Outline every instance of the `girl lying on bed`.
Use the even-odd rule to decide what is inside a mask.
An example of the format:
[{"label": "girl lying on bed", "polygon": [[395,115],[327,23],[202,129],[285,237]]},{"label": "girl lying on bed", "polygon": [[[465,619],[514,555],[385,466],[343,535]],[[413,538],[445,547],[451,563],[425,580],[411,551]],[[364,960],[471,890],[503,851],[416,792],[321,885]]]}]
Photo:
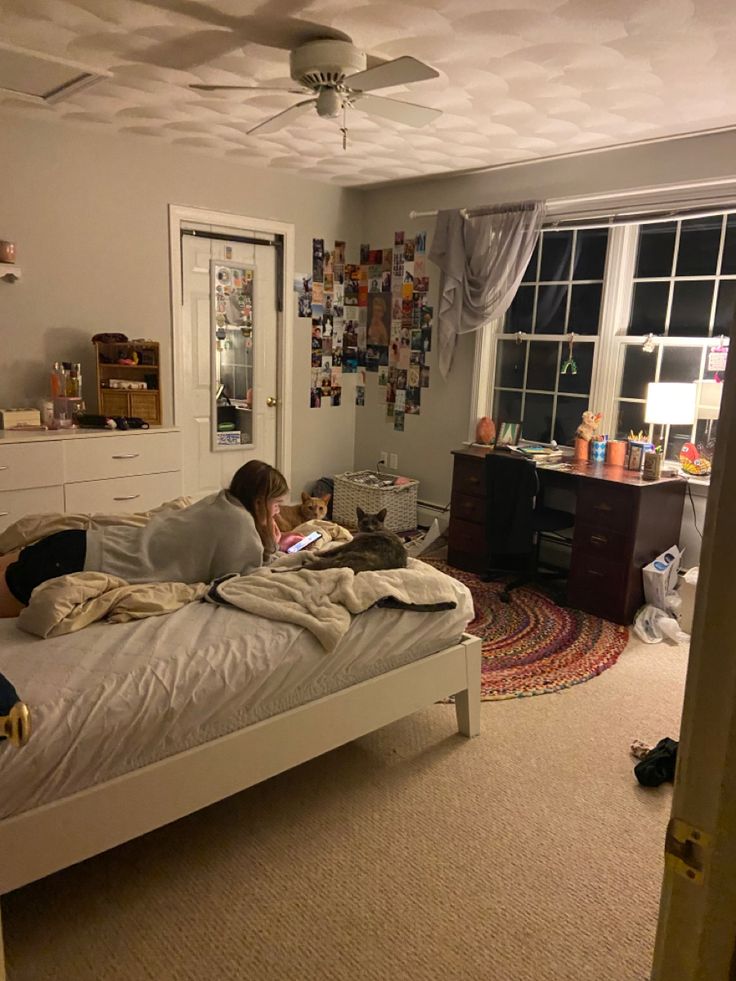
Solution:
[{"label": "girl lying on bed", "polygon": [[28,604],[33,589],[45,580],[80,571],[96,571],[120,577],[130,583],[178,581],[187,583],[208,582],[230,573],[246,574],[270,562],[280,550],[284,551],[303,536],[296,534],[282,534],[274,523],[281,501],[289,489],[281,472],[263,462],[250,460],[234,474],[229,488],[209,496],[182,510],[159,512],[144,526],[112,525],[93,530],[68,530],[58,532],[20,550],[0,558],[0,617],[14,617]]}]

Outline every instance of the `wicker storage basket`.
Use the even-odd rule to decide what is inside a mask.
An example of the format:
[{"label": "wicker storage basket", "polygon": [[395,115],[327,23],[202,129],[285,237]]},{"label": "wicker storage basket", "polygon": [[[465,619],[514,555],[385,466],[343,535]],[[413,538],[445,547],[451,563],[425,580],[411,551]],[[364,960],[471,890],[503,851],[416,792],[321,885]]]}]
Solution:
[{"label": "wicker storage basket", "polygon": [[386,507],[387,513],[384,526],[390,531],[403,531],[415,529],[417,524],[417,496],[419,482],[415,479],[397,486],[383,487],[362,483],[361,479],[373,477],[383,480],[387,479],[387,475],[368,470],[335,474],[334,483],[333,520],[346,527],[354,529],[357,524],[356,508],[360,507],[367,513],[374,514]]}]

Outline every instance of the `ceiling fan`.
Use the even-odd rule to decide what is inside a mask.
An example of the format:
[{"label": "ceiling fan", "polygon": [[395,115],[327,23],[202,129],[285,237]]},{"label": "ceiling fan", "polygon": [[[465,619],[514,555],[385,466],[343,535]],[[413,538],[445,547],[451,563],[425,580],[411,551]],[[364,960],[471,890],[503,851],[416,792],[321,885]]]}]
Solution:
[{"label": "ceiling fan", "polygon": [[379,89],[408,84],[437,77],[439,72],[408,55],[367,68],[367,55],[348,40],[318,39],[301,44],[290,52],[290,75],[299,88],[269,85],[225,85],[193,84],[188,87],[201,91],[246,90],[289,92],[295,94],[311,93],[311,97],[298,102],[248,130],[248,135],[258,132],[263,134],[277,131],[314,108],[319,116],[333,118],[343,113],[343,149],[347,146],[346,111],[355,107],[372,114],[414,127],[424,126],[441,114],[439,110],[368,93]]}]

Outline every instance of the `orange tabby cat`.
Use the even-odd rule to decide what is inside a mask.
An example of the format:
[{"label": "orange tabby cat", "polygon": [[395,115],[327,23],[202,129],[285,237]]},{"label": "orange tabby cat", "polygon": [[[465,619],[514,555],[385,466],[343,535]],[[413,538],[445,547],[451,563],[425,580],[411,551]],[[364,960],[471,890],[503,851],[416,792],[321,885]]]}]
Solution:
[{"label": "orange tabby cat", "polygon": [[301,504],[287,505],[282,505],[275,519],[278,527],[282,532],[288,532],[295,528],[303,522],[314,519],[324,519],[327,512],[327,506],[331,495],[327,494],[321,497],[311,497],[306,492],[302,492],[301,499]]}]

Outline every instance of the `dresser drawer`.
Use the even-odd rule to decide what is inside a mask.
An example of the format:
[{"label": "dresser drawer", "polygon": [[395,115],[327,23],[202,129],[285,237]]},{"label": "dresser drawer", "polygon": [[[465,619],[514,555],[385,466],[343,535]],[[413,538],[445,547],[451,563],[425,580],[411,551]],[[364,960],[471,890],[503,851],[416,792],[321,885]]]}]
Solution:
[{"label": "dresser drawer", "polygon": [[178,433],[154,433],[146,432],[104,436],[96,438],[82,438],[64,443],[65,478],[67,482],[77,482],[145,474],[161,473],[180,469],[180,441]]},{"label": "dresser drawer", "polygon": [[[451,503],[451,514],[457,519],[470,522],[484,526],[486,519],[486,503],[484,499],[479,497],[475,497],[464,494],[453,493]],[[485,534],[484,527],[477,529],[477,533],[484,538]]]},{"label": "dresser drawer", "polygon": [[0,491],[44,487],[61,484],[63,480],[63,463],[62,448],[59,441],[40,441],[36,443],[12,444],[0,446]]},{"label": "dresser drawer", "polygon": [[481,458],[472,458],[456,456],[454,462],[452,494],[464,494],[479,497],[485,497],[485,460]]},{"label": "dresser drawer", "polygon": [[638,503],[640,490],[636,487],[615,484],[599,480],[581,479],[579,487],[575,519],[605,531],[612,530],[634,534],[635,513]]},{"label": "dresser drawer", "polygon": [[67,483],[64,490],[66,511],[83,513],[100,512],[112,513],[119,512],[138,512],[148,510],[176,497],[181,494],[181,471],[141,475],[102,480]]},{"label": "dresser drawer", "polygon": [[64,512],[64,495],[62,485],[18,490],[0,491],[0,532],[25,516],[32,514],[54,512]]},{"label": "dresser drawer", "polygon": [[573,547],[580,552],[593,556],[603,556],[613,559],[620,559],[627,560],[631,554],[633,545],[632,539],[626,533],[611,530],[607,523],[591,525],[577,519],[575,523]]}]

